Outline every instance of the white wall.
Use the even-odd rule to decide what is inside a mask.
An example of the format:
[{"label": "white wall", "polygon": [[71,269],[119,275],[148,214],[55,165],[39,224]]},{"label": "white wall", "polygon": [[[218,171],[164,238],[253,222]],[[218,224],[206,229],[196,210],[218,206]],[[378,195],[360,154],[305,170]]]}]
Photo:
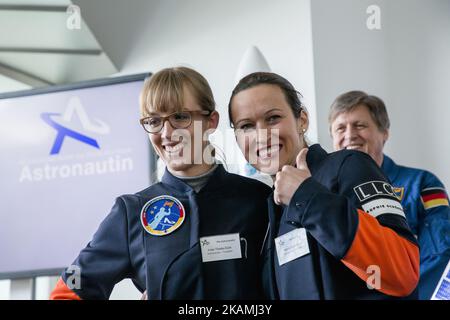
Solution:
[{"label": "white wall", "polygon": [[[450,186],[450,127],[448,123],[450,116],[450,96],[448,92],[450,85],[450,0],[397,0],[393,1],[371,0],[313,0],[312,11],[317,108],[319,128],[319,141],[331,151],[331,141],[328,130],[327,118],[330,105],[336,96],[348,90],[360,89],[381,97],[386,103],[391,121],[391,136],[384,150],[399,163],[428,169],[438,175],[449,188]],[[381,8],[381,30],[369,30],[366,25],[366,21],[369,16],[366,12],[367,7],[374,4]]]},{"label": "white wall", "polygon": [[10,295],[11,281],[9,280],[0,280],[0,300],[8,300],[10,299]]},{"label": "white wall", "polygon": [[450,97],[449,93],[450,85],[450,0],[397,0],[389,2],[389,28],[393,28],[388,41],[390,59],[389,64],[391,86],[389,96],[391,107],[392,122],[391,140],[386,149],[395,158],[407,165],[422,167],[434,172],[443,182],[450,189]]},{"label": "white wall", "polygon": [[[312,11],[312,26],[314,49],[314,60],[315,82],[317,102],[318,128],[319,142],[330,151],[332,150],[331,140],[329,136],[328,123],[328,115],[329,107],[336,96],[350,90],[359,89],[371,92],[385,98],[387,94],[389,86],[386,80],[388,71],[387,66],[386,38],[387,30],[384,24],[385,1],[361,0],[314,0],[311,5]],[[370,31],[366,26],[366,20],[368,16],[366,12],[367,7],[375,3],[381,7],[382,25],[382,30]]]},{"label": "white wall", "polygon": [[[32,299],[32,285],[33,287],[32,279],[18,279],[14,280],[0,280],[0,300],[28,300]],[[52,289],[54,288],[59,277],[37,277],[35,283],[35,300],[47,300]]]},{"label": "white wall", "polygon": [[18,81],[0,74],[0,94],[3,93],[15,91],[22,90],[30,89],[30,86]]}]

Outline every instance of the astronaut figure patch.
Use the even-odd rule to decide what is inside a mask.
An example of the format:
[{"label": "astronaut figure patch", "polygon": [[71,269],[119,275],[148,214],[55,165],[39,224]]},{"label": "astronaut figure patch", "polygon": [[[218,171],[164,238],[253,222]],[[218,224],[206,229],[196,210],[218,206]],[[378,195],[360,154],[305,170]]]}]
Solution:
[{"label": "astronaut figure patch", "polygon": [[184,221],[185,217],[185,210],[181,202],[175,198],[167,195],[163,195],[152,199],[143,206],[141,213],[141,223],[145,230],[152,235],[157,236],[162,236],[170,234],[180,227]]}]

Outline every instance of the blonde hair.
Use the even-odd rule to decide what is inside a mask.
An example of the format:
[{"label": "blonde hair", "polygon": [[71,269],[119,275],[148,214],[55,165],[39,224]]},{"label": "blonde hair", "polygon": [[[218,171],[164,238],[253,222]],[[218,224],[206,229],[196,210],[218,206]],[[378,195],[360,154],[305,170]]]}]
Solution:
[{"label": "blonde hair", "polygon": [[212,91],[206,79],[201,74],[194,70],[186,67],[175,67],[173,68],[165,68],[156,73],[146,80],[140,95],[140,109],[141,117],[147,117],[153,111],[165,112],[176,111],[182,111],[184,103],[184,89],[188,88],[194,96],[203,110],[215,111],[215,103]]}]

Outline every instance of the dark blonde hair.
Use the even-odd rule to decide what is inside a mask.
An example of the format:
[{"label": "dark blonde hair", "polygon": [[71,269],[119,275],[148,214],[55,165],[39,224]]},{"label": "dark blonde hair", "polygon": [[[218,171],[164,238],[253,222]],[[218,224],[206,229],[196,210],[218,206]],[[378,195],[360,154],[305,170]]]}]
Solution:
[{"label": "dark blonde hair", "polygon": [[186,88],[190,90],[203,110],[215,111],[215,103],[212,91],[206,79],[201,74],[194,70],[186,67],[175,67],[163,69],[153,75],[145,82],[140,95],[140,109],[141,117],[147,117],[151,111],[167,112],[172,111],[181,111],[184,105],[184,89]]}]

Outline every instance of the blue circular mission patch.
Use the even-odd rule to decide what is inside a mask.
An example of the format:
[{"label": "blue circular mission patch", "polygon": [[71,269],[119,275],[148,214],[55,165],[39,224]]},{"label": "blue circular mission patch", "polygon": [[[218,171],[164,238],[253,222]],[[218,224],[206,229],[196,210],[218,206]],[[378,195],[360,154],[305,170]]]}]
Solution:
[{"label": "blue circular mission patch", "polygon": [[179,200],[173,197],[167,195],[163,195],[152,199],[143,206],[141,213],[141,222],[145,230],[149,233],[156,236],[163,236],[171,233],[181,226],[185,218],[185,211],[183,206]]}]

